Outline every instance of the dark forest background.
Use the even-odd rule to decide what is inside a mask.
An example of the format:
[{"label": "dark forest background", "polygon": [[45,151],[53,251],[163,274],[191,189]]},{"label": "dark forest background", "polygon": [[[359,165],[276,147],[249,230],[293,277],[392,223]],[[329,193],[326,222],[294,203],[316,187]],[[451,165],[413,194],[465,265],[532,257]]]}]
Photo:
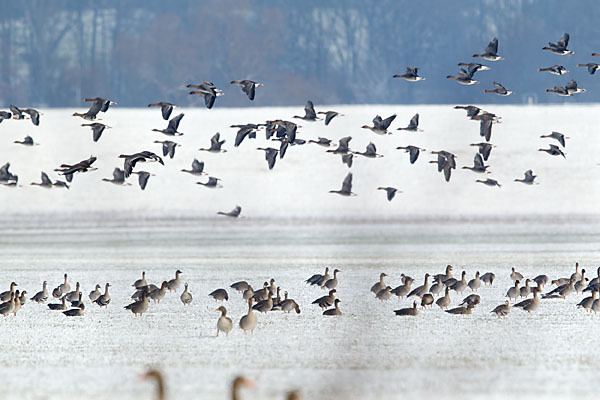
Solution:
[{"label": "dark forest background", "polygon": [[[317,104],[364,103],[506,103],[582,102],[600,101],[600,90],[595,90],[600,74],[590,75],[576,63],[600,62],[600,57],[590,57],[591,52],[600,52],[600,2],[596,0],[567,1],[561,0],[469,1],[325,0],[177,0],[163,1],[11,0],[2,2],[0,17],[0,104],[4,107],[10,105],[48,107],[81,106],[83,97],[103,96],[126,106],[142,106],[155,101],[168,101],[181,105],[202,105],[202,99],[188,95],[184,85],[207,79],[226,92],[216,106],[264,106],[302,104],[310,98]],[[499,38],[499,53],[506,60],[488,64],[493,70],[478,73],[479,86],[466,87],[444,78],[450,74],[456,75],[458,62],[473,60],[472,54],[483,50],[493,37]],[[574,78],[589,92],[567,99],[544,92],[546,88],[566,83]],[[251,104],[238,89],[228,83],[234,79],[251,79],[264,83],[266,87],[258,89],[256,101]],[[559,56],[540,50],[549,41],[556,42],[566,32],[570,32],[572,56]],[[418,66],[426,81],[411,83],[391,78],[394,73],[403,73],[406,66]],[[482,93],[484,88],[491,88],[494,80],[517,93],[507,98]],[[571,73],[560,77],[536,71],[554,64],[563,64]]]}]

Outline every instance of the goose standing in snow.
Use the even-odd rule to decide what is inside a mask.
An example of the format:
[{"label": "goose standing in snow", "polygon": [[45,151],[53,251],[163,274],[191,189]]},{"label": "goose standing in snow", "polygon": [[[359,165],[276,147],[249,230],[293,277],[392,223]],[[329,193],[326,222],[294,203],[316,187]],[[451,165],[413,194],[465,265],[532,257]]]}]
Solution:
[{"label": "goose standing in snow", "polygon": [[215,310],[221,312],[221,316],[219,318],[217,322],[217,335],[216,335],[218,338],[219,332],[225,333],[228,337],[228,333],[232,330],[233,326],[232,321],[229,317],[226,316],[227,312],[227,310],[224,306],[220,306]]}]

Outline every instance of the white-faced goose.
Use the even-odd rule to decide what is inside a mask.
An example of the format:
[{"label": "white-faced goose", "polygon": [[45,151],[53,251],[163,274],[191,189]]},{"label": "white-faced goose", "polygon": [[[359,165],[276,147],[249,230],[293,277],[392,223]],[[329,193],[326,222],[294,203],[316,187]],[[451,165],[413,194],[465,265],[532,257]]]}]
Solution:
[{"label": "white-faced goose", "polygon": [[98,284],[96,284],[95,289],[90,292],[88,296],[91,302],[95,302],[101,295],[102,294],[100,290],[101,286]]},{"label": "white-faced goose", "polygon": [[445,286],[441,279],[438,274],[438,278],[434,278],[435,283],[430,287],[430,293],[435,296],[438,295],[444,290]]},{"label": "white-faced goose", "polygon": [[418,314],[417,301],[413,301],[413,307],[394,310],[395,315],[400,316],[417,316]]},{"label": "white-faced goose", "polygon": [[450,290],[447,286],[445,289],[445,295],[437,300],[436,303],[441,309],[445,309],[447,310],[451,300],[449,294],[449,290]]},{"label": "white-faced goose", "polygon": [[270,294],[269,284],[266,282],[263,283],[263,288],[255,291],[252,297],[255,301],[260,302],[258,301],[266,300],[270,297],[271,293]]},{"label": "white-faced goose", "polygon": [[583,268],[580,277],[580,279],[576,281],[575,285],[574,283],[574,288],[577,294],[582,293],[585,288],[586,288],[587,284],[587,280],[585,277],[586,270],[584,269]]},{"label": "white-faced goose", "polygon": [[339,303],[342,302],[338,299],[335,299],[334,306],[334,308],[323,311],[323,315],[328,316],[338,316],[343,314],[339,308]]},{"label": "white-faced goose", "polygon": [[210,293],[209,296],[213,297],[215,300],[216,301],[228,301],[228,294],[226,290],[221,288],[219,288]]},{"label": "white-faced goose", "polygon": [[252,309],[253,305],[252,304],[253,300],[251,297],[248,302],[248,311],[247,315],[245,315],[240,319],[239,324],[240,328],[244,330],[244,335],[246,335],[247,331],[250,331],[252,334],[258,323],[257,318]]},{"label": "white-faced goose", "polygon": [[175,274],[175,278],[169,281],[168,282],[168,289],[171,293],[171,291],[175,291],[176,292],[180,285],[180,279],[179,275],[183,272],[178,269]]},{"label": "white-faced goose", "polygon": [[384,281],[384,277],[388,276],[386,275],[388,274],[382,273],[381,272],[379,282],[375,283],[371,288],[370,290],[375,294],[376,294],[387,286]]},{"label": "white-faced goose", "polygon": [[81,304],[83,304],[82,299],[82,294],[83,293],[79,292],[78,299],[74,301],[71,301],[71,307],[80,307]]},{"label": "white-faced goose", "polygon": [[582,279],[582,275],[579,271],[579,266],[578,262],[576,262],[575,267],[575,271],[570,277],[570,278],[575,280],[576,282]]},{"label": "white-faced goose", "polygon": [[111,300],[108,289],[108,288],[112,286],[108,283],[106,283],[105,288],[105,292],[101,296],[97,298],[95,302],[98,306],[107,308],[107,307]]},{"label": "white-faced goose", "polygon": [[48,300],[49,294],[47,288],[47,281],[43,281],[43,287],[41,291],[36,293],[30,300],[34,301],[38,303],[44,303]]},{"label": "white-faced goose", "polygon": [[190,305],[192,301],[192,295],[188,290],[188,283],[186,282],[184,286],[184,292],[181,294],[180,299],[184,305]]},{"label": "white-faced goose", "polygon": [[508,300],[503,304],[498,306],[491,311],[491,313],[495,313],[498,317],[499,319],[503,316],[504,320],[509,313],[510,311],[510,304]]},{"label": "white-faced goose", "polygon": [[142,292],[141,299],[124,307],[124,308],[132,311],[137,318],[138,315],[141,317],[143,313],[147,311],[149,302],[148,301],[146,292]]},{"label": "white-faced goose", "polygon": [[232,320],[228,317],[226,316],[227,312],[226,308],[224,306],[220,306],[215,310],[221,312],[221,316],[219,318],[217,322],[217,336],[218,338],[219,332],[224,332],[228,337],[228,333],[232,330]]},{"label": "white-faced goose", "polygon": [[452,274],[453,267],[451,265],[447,265],[445,269],[445,273],[443,274],[437,274],[433,276],[434,281],[440,281],[443,283],[447,280],[453,277]]}]

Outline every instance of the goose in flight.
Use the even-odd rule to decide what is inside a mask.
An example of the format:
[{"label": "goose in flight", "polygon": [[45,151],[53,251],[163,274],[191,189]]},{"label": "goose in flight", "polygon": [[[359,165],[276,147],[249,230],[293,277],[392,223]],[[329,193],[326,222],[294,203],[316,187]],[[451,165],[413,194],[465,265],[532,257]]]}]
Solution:
[{"label": "goose in flight", "polygon": [[547,92],[554,93],[560,96],[566,97],[571,96],[573,96],[573,93],[570,93],[567,89],[566,87],[560,86],[554,86],[553,88],[544,90]]},{"label": "goose in flight", "polygon": [[383,120],[378,114],[372,121],[374,126],[363,125],[362,128],[371,130],[374,133],[382,135],[387,134],[392,134],[387,129],[396,117],[396,114],[395,114]]},{"label": "goose in flight", "polygon": [[351,153],[347,154],[343,154],[341,157],[342,161],[342,163],[347,165],[349,169],[350,167],[351,169],[353,162],[353,154]]},{"label": "goose in flight", "polygon": [[196,182],[197,184],[202,185],[209,188],[220,188],[223,186],[218,183],[221,179],[219,178],[214,177],[211,176],[207,179],[209,180],[205,183],[201,182]]},{"label": "goose in flight", "polygon": [[548,50],[555,54],[562,55],[571,55],[575,53],[567,49],[570,37],[569,33],[565,33],[562,37],[556,44],[549,42],[549,45],[542,48],[544,50]]},{"label": "goose in flight", "polygon": [[328,150],[326,151],[332,153],[337,154],[346,154],[350,151],[349,148],[349,143],[352,139],[352,137],[348,136],[340,139],[339,139],[337,148],[333,150]]},{"label": "goose in flight", "polygon": [[32,122],[34,126],[39,126],[40,121],[40,117],[41,113],[38,111],[34,109],[24,109],[20,111],[24,112],[22,113],[26,113],[29,115]]},{"label": "goose in flight", "polygon": [[548,149],[538,149],[538,151],[542,151],[546,152],[551,155],[555,156],[559,156],[560,155],[564,157],[562,158],[566,158],[566,156],[564,152],[557,146],[553,144],[550,144]]},{"label": "goose in flight", "polygon": [[3,120],[7,119],[11,119],[12,117],[12,112],[0,111],[0,124]]},{"label": "goose in flight", "polygon": [[147,108],[148,107],[160,107],[161,109],[162,118],[165,120],[169,120],[169,118],[172,112],[174,107],[178,107],[168,102],[159,102],[157,103],[148,104]]},{"label": "goose in flight", "polygon": [[95,122],[97,123],[83,124],[80,126],[86,126],[91,127],[93,135],[93,142],[97,142],[100,138],[105,129],[107,129],[111,128],[111,127],[101,123]]},{"label": "goose in flight", "polygon": [[261,83],[255,82],[251,80],[243,80],[239,81],[235,80],[230,82],[232,84],[236,84],[240,86],[242,91],[248,96],[249,100],[254,100],[255,96],[255,88],[257,87],[261,87],[264,85]]},{"label": "goose in flight", "polygon": [[319,119],[321,118],[318,118],[314,108],[313,102],[309,100],[308,100],[304,109],[305,111],[305,115],[303,116],[295,116],[292,118],[296,118],[305,120],[310,121],[314,121]]},{"label": "goose in flight", "polygon": [[473,57],[477,57],[482,58],[488,61],[496,61],[503,60],[503,58],[497,55],[498,47],[498,40],[497,38],[493,38],[492,40],[485,49],[483,53],[479,54],[474,54]]},{"label": "goose in flight", "polygon": [[273,170],[276,161],[279,150],[269,147],[267,148],[257,148],[257,150],[261,150],[265,151],[265,160],[267,161],[269,170]]},{"label": "goose in flight", "polygon": [[417,112],[411,119],[408,126],[403,128],[397,128],[397,130],[403,130],[413,132],[421,132],[424,130],[418,129],[419,121],[419,115]]},{"label": "goose in flight", "polygon": [[31,185],[38,186],[46,188],[51,188],[53,187],[53,183],[52,182],[46,173],[42,171],[41,174],[41,183],[32,182]]},{"label": "goose in flight", "polygon": [[458,76],[454,76],[450,75],[446,76],[447,79],[452,79],[461,84],[466,85],[470,85],[479,84],[479,82],[473,79],[473,74],[464,69],[461,68],[458,72]]},{"label": "goose in flight", "polygon": [[578,67],[586,67],[589,73],[589,74],[593,75],[599,67],[599,64],[595,63],[589,63],[585,64],[578,64]]},{"label": "goose in flight", "polygon": [[84,102],[93,102],[89,110],[85,113],[73,113],[73,116],[78,116],[84,119],[89,120],[96,120],[98,112],[106,112],[110,105],[116,105],[117,103],[104,98],[96,97],[98,98],[88,98],[84,99]]},{"label": "goose in flight", "polygon": [[159,132],[169,136],[180,136],[184,134],[180,132],[178,132],[178,127],[182,118],[183,118],[184,114],[185,113],[181,113],[170,120],[166,129],[152,129],[152,131]]},{"label": "goose in flight", "polygon": [[562,75],[568,72],[569,72],[564,66],[560,65],[552,65],[552,66],[545,68],[539,68],[538,71],[543,72],[548,72],[554,75]]},{"label": "goose in flight", "polygon": [[485,142],[482,142],[478,143],[474,143],[469,145],[472,146],[476,146],[478,147],[478,151],[482,156],[484,161],[487,161],[491,152],[492,148],[496,147],[496,146],[490,143]]},{"label": "goose in flight", "polygon": [[156,176],[146,171],[138,171],[136,172],[132,172],[132,174],[137,174],[138,176],[138,181],[139,187],[144,191],[146,187],[150,176]]},{"label": "goose in flight", "polygon": [[458,66],[467,67],[467,71],[471,72],[472,76],[475,72],[482,71],[492,70],[491,69],[491,68],[487,66],[483,65],[479,63],[473,63],[475,62],[467,63],[462,62],[457,64]]},{"label": "goose in flight", "polygon": [[425,78],[418,75],[418,68],[416,67],[407,67],[406,70],[405,74],[399,74],[393,75],[393,78],[399,78],[403,79],[407,81],[413,82],[425,80]]},{"label": "goose in flight", "polygon": [[493,179],[488,178],[485,180],[476,180],[476,182],[482,183],[487,186],[494,187],[494,186],[501,187],[501,186],[498,181]]},{"label": "goose in flight", "polygon": [[489,142],[491,139],[493,120],[491,119],[482,119],[480,122],[480,136],[485,138],[486,142]]},{"label": "goose in flight", "polygon": [[354,154],[362,155],[363,156],[369,158],[379,158],[384,156],[380,154],[377,154],[376,147],[374,143],[370,142],[366,147],[366,148],[365,152],[354,152]]},{"label": "goose in flight", "polygon": [[14,141],[15,144],[20,144],[25,146],[29,146],[40,145],[37,143],[35,143],[32,137],[28,135],[22,140],[24,141]]},{"label": "goose in flight", "polygon": [[113,178],[111,179],[107,178],[103,178],[102,181],[108,182],[112,183],[116,185],[129,185],[131,184],[125,182],[125,171],[117,167],[113,170]]},{"label": "goose in flight", "polygon": [[566,84],[568,85],[565,85],[565,89],[570,93],[573,94],[583,93],[587,91],[585,90],[587,89],[579,88],[577,83],[575,80],[571,80],[571,81]]},{"label": "goose in flight", "polygon": [[467,115],[467,117],[471,118],[475,116],[480,113],[482,109],[476,106],[470,105],[464,106],[458,105],[453,107],[455,108],[453,109],[462,109],[466,111]]},{"label": "goose in flight", "polygon": [[0,183],[11,186],[16,186],[16,185],[18,181],[18,176],[13,174],[9,171],[10,165],[8,162],[1,167],[0,168]]},{"label": "goose in flight", "polygon": [[256,139],[256,133],[259,125],[251,124],[247,124],[245,125],[236,125],[230,127],[235,127],[239,128],[236,134],[235,142],[234,143],[234,147],[239,147],[246,137],[250,139]]},{"label": "goose in flight", "polygon": [[550,134],[546,135],[541,135],[540,138],[551,138],[556,140],[561,144],[563,148],[566,146],[565,139],[570,139],[570,137],[568,137],[561,133],[554,131]]},{"label": "goose in flight", "polygon": [[23,111],[14,105],[11,104],[9,108],[12,113],[12,118],[17,120],[21,120],[25,118],[24,114],[23,116]]},{"label": "goose in flight", "polygon": [[197,89],[189,92],[190,95],[200,95],[204,97],[205,105],[208,109],[212,108],[217,97],[222,96],[223,94],[222,90],[216,88],[212,82],[203,81],[198,85],[188,84],[186,88]]},{"label": "goose in flight", "polygon": [[208,174],[204,171],[204,162],[201,162],[196,159],[194,159],[191,166],[191,170],[182,169],[181,171],[184,172],[189,173],[193,175],[199,176]]},{"label": "goose in flight", "polygon": [[149,151],[141,151],[143,152],[136,153],[129,155],[122,154],[117,157],[124,159],[124,167],[125,177],[129,177],[132,173],[133,169],[138,162],[158,162],[162,165],[164,165],[162,158],[154,153]]},{"label": "goose in flight", "polygon": [[330,147],[332,143],[332,140],[324,137],[318,137],[318,140],[308,140],[308,143],[314,143],[324,147]]},{"label": "goose in flight", "polygon": [[218,131],[211,139],[211,144],[210,148],[200,148],[199,151],[206,151],[216,153],[222,152],[226,152],[226,150],[221,148],[222,146],[226,141],[224,138],[224,140],[220,140],[220,134]]},{"label": "goose in flight", "polygon": [[217,212],[218,215],[222,215],[235,218],[239,217],[239,216],[241,212],[241,208],[240,206],[236,206],[232,211],[228,212],[220,212],[222,211]]},{"label": "goose in flight", "polygon": [[397,188],[391,187],[378,187],[378,190],[385,190],[386,192],[388,201],[391,201],[394,197],[396,193],[402,193],[397,190]]},{"label": "goose in flight", "polygon": [[330,111],[322,112],[324,111],[319,111],[317,114],[325,115],[325,120],[324,122],[327,127],[331,121],[331,120],[337,116],[344,116],[344,115],[335,111]]},{"label": "goose in flight", "polygon": [[67,180],[69,180],[69,176],[76,172],[85,172],[94,170],[98,169],[90,166],[98,159],[92,155],[89,159],[81,161],[77,163],[72,165],[66,164],[61,164],[59,168],[54,170],[59,172],[63,175],[67,176]]},{"label": "goose in flight", "polygon": [[409,145],[407,146],[400,146],[395,148],[397,149],[401,149],[405,150],[405,152],[409,153],[410,161],[411,164],[414,164],[417,160],[421,151],[426,151],[426,149],[420,148],[416,146]]},{"label": "goose in flight", "polygon": [[352,192],[352,177],[353,177],[352,173],[348,173],[343,182],[341,190],[330,190],[329,193],[335,193],[344,196],[356,196],[356,194]]},{"label": "goose in flight", "polygon": [[524,178],[522,179],[516,179],[513,181],[518,182],[519,182],[530,185],[539,183],[535,182],[534,181],[537,176],[538,175],[533,175],[533,171],[530,169],[531,170],[527,170],[524,174]]},{"label": "goose in flight", "polygon": [[507,90],[503,85],[497,82],[493,82],[494,88],[495,89],[484,89],[485,94],[486,93],[494,93],[501,96],[507,96],[512,94],[515,92]]},{"label": "goose in flight", "polygon": [[474,163],[473,167],[465,166],[462,167],[462,169],[468,169],[474,172],[479,173],[488,173],[490,172],[486,169],[489,168],[489,165],[484,165],[484,161],[481,155],[482,154],[476,153],[474,159]]},{"label": "goose in flight", "polygon": [[161,141],[157,140],[153,142],[155,143],[162,144],[162,152],[164,157],[168,156],[172,159],[174,158],[175,152],[176,147],[181,147],[181,145],[175,142],[167,140],[165,141]]},{"label": "goose in flight", "polygon": [[433,163],[437,164],[438,173],[444,171],[444,177],[447,183],[450,181],[451,175],[451,171],[453,168],[453,158],[447,158],[443,153],[437,153],[437,160],[429,161],[429,163]]}]

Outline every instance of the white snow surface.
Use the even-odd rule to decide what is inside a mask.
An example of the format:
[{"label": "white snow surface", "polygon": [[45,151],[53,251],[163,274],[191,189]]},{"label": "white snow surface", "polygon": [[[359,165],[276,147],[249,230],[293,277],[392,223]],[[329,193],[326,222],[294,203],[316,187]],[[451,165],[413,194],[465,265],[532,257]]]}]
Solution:
[{"label": "white snow surface", "polygon": [[[295,388],[307,399],[393,399],[414,397],[460,399],[593,398],[600,354],[597,338],[600,317],[575,308],[583,296],[572,294],[565,300],[544,300],[533,315],[513,309],[506,320],[499,320],[489,311],[503,302],[513,265],[528,278],[545,272],[551,279],[570,276],[577,261],[593,279],[598,265],[600,233],[597,141],[598,106],[487,106],[483,108],[504,118],[493,127],[490,177],[499,180],[503,188],[492,188],[473,182],[482,176],[459,168],[471,164],[476,149],[467,144],[481,141],[478,124],[450,106],[327,106],[346,115],[333,120],[330,126],[298,120],[300,138],[353,136],[350,148],[361,151],[372,140],[384,157],[376,160],[355,157],[353,197],[345,198],[327,192],[338,188],[349,169],[336,157],[317,145],[292,146],[271,172],[257,147],[266,145],[264,133],[234,149],[235,130],[228,125],[301,115],[301,108],[187,109],[179,129],[186,135],[172,139],[182,144],[173,160],[136,167],[155,173],[143,193],[136,185],[120,187],[100,181],[122,163],[117,154],[161,149],[151,142],[168,138],[150,129],[167,127],[158,110],[112,108],[101,118],[111,127],[96,144],[72,110],[44,110],[39,128],[26,121],[4,121],[0,126],[0,164],[9,161],[22,187],[0,187],[3,209],[0,222],[0,292],[14,281],[32,297],[46,279],[55,288],[66,271],[72,286],[79,281],[86,296],[96,284],[112,283],[109,309],[89,305],[83,318],[70,318],[29,301],[15,317],[0,318],[0,372],[6,399],[61,399],[65,398],[128,399],[153,398],[153,385],[139,378],[151,366],[165,373],[168,398],[229,398],[229,384],[236,375],[248,376],[257,386],[241,391],[242,398],[280,399]],[[403,272],[421,284],[425,273],[441,273],[452,263],[456,277],[465,269],[470,280],[476,271],[496,273],[494,286],[481,288],[482,302],[470,316],[451,316],[434,307],[413,318],[396,317],[393,310],[411,305],[413,300],[379,302],[369,290],[383,271],[390,286],[398,286]],[[246,279],[256,288],[270,278],[300,304],[302,314],[262,313],[254,336],[245,336],[237,325],[247,306],[229,284]],[[184,307],[174,292],[139,319],[122,307],[129,304],[133,282],[146,270],[148,281],[157,284],[172,277],[180,268],[194,298],[191,307]],[[326,293],[303,281],[326,267],[340,267],[338,294],[342,317],[323,317],[319,308],[309,303]],[[49,173],[63,163],[73,163],[97,155],[97,171],[76,175],[70,190],[48,190],[28,185],[38,181],[41,169]],[[435,157],[424,153],[414,166],[396,146],[411,144],[458,154],[458,168],[448,184],[428,161]],[[403,126],[418,111],[423,132],[378,136],[360,127],[377,115],[399,114],[391,129]],[[223,286],[231,294],[226,306],[235,326],[229,337],[215,337],[218,305],[207,294]],[[189,167],[194,157],[206,162],[206,171],[223,179],[223,189],[210,190],[193,183],[204,180],[178,171]],[[567,134],[566,159],[536,151],[554,141],[538,137],[554,130]],[[217,130],[227,139],[225,154],[198,152]],[[541,184],[529,187],[512,181],[531,167]],[[217,210],[227,211],[240,204],[244,218],[233,219],[215,216]],[[402,190],[391,203],[376,187],[390,185]],[[41,145],[29,149],[12,143],[28,133]],[[453,307],[470,291],[451,295]]]}]

